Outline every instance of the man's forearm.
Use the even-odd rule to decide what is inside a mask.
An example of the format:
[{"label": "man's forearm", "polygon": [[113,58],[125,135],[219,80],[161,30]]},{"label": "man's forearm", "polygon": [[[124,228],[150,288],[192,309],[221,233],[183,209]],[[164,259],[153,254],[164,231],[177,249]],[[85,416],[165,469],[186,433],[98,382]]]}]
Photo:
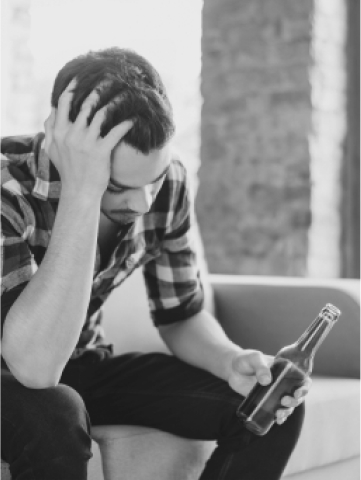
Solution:
[{"label": "man's forearm", "polygon": [[174,355],[186,362],[210,372],[227,381],[232,358],[242,351],[241,347],[233,343],[226,335],[224,331],[215,318],[203,309],[200,313],[185,321],[165,326],[159,328],[160,334],[166,344]]},{"label": "man's forearm", "polygon": [[84,322],[90,297],[96,251],[97,237],[100,203],[93,199],[69,198],[61,198],[48,249],[38,270],[9,311],[4,324],[2,354],[13,374],[23,383],[32,388],[43,388],[57,383],[62,371],[76,344]]}]

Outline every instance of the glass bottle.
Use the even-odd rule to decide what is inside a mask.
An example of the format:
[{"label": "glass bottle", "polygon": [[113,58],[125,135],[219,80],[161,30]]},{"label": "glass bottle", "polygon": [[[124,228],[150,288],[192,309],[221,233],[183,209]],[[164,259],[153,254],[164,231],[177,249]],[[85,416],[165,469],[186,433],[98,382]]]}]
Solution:
[{"label": "glass bottle", "polygon": [[293,396],[294,391],[303,385],[312,371],[315,353],[341,314],[340,310],[331,304],[327,304],[308,328],[295,343],[284,347],[277,353],[271,366],[272,382],[268,385],[264,386],[258,383],[253,388],[237,410],[237,416],[242,419],[247,429],[258,435],[265,435],[276,421],[276,410],[284,408],[280,403],[283,396]]}]

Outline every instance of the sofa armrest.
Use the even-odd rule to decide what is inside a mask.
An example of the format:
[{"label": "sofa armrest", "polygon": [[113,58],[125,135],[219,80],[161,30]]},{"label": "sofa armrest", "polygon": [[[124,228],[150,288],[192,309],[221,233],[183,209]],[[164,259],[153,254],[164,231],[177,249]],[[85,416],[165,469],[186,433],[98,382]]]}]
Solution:
[{"label": "sofa armrest", "polygon": [[326,303],[332,303],[342,311],[342,315],[317,353],[313,373],[316,375],[355,378],[359,378],[360,374],[359,342],[360,336],[360,280],[333,279],[321,280],[308,278],[239,276],[235,275],[211,275],[210,279],[213,286],[216,316],[230,338],[236,343],[245,348],[254,348],[273,355],[282,347],[295,341],[304,331]]}]

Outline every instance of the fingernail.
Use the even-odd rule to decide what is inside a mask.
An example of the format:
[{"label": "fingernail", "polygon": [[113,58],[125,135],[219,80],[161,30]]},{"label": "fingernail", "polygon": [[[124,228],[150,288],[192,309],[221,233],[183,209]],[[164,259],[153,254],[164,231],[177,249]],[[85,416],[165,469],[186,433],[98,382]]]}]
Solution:
[{"label": "fingernail", "polygon": [[269,375],[262,375],[260,378],[261,383],[265,383],[265,384],[269,383],[271,379]]},{"label": "fingernail", "polygon": [[76,85],[76,78],[74,77],[69,83],[67,88],[70,89],[74,88]]}]

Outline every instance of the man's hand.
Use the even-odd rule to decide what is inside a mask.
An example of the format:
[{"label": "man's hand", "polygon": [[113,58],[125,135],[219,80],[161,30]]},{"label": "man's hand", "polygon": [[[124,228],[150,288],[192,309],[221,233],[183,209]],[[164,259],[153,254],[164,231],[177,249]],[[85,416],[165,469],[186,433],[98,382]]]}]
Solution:
[{"label": "man's hand", "polygon": [[102,196],[109,182],[111,152],[118,143],[133,125],[132,121],[125,121],[113,128],[104,138],[100,137],[100,129],[105,117],[108,106],[101,108],[94,116],[89,126],[87,122],[93,106],[98,101],[98,94],[95,90],[86,98],[74,123],[69,120],[69,111],[76,81],[74,79],[60,96],[57,110],[53,109],[45,124],[45,150],[56,167],[61,178],[62,186],[62,196],[65,192],[73,194],[97,195]]},{"label": "man's hand", "polygon": [[[255,350],[245,350],[232,357],[228,382],[231,388],[242,395],[246,397],[255,384],[258,382],[262,385],[267,385],[272,382],[270,366],[273,364],[274,357],[267,355]],[[281,403],[284,408],[277,410],[276,415],[276,422],[281,425],[293,411],[295,407],[301,404],[304,400],[312,383],[311,379],[308,378],[305,384],[294,392],[294,397],[286,396],[282,398]]]}]

